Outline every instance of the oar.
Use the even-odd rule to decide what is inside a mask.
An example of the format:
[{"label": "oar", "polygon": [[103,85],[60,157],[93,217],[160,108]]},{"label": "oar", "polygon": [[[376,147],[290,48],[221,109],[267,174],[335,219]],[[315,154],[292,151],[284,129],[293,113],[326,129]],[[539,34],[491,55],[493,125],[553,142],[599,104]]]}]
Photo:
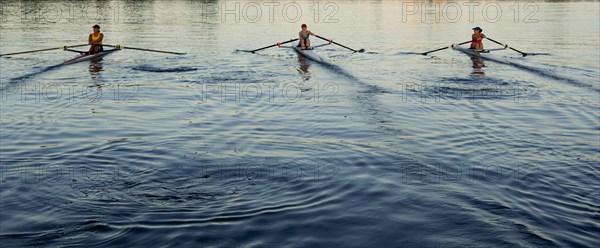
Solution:
[{"label": "oar", "polygon": [[333,40],[322,37],[318,35],[314,35],[317,37],[321,39],[337,45],[352,51],[355,52],[363,52],[366,50],[362,49],[358,50],[358,51],[343,45],[333,41]]},{"label": "oar", "polygon": [[511,47],[505,44],[499,42],[493,39],[489,38],[486,38],[489,40],[493,42],[502,46],[505,46],[512,50],[517,52],[523,55],[523,57],[527,56],[528,54]]},{"label": "oar", "polygon": [[[425,56],[426,55],[430,53],[431,53],[447,49],[451,47],[452,46],[448,46],[446,47],[445,47],[433,50],[427,52],[421,53],[420,54]],[[457,44],[460,45],[466,44],[472,41],[466,41],[461,43]]]},{"label": "oar", "polygon": [[257,51],[263,50],[269,48],[282,45],[283,44],[289,43],[295,41],[299,40],[296,38],[297,39],[292,39],[288,41],[282,42],[280,42],[275,44],[260,48],[252,50],[237,50],[236,48],[236,51],[246,52],[255,53]]},{"label": "oar", "polygon": [[79,44],[81,45],[66,46],[56,47],[52,48],[42,49],[27,51],[11,53],[4,54],[0,54],[0,58],[2,56],[13,55],[31,53],[44,51],[57,50],[65,50],[68,48],[86,46],[90,44]]},{"label": "oar", "polygon": [[79,54],[87,53],[87,51],[81,51],[70,49],[64,49],[64,51],[68,51],[72,52],[81,53]]},{"label": "oar", "polygon": [[187,53],[182,53],[176,52],[166,51],[149,49],[132,47],[127,47],[120,45],[102,45],[104,46],[113,47],[117,49],[128,49],[135,50],[152,52],[163,53],[180,55],[184,55]]}]

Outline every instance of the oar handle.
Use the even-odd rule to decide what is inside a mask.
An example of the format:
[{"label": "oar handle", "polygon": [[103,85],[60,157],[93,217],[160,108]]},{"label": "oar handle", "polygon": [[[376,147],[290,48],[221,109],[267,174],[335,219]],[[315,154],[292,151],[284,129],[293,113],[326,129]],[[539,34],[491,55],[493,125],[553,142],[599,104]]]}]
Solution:
[{"label": "oar handle", "polygon": [[337,45],[341,47],[345,48],[354,52],[358,52],[357,51],[353,49],[338,43],[333,41],[333,40],[322,37],[318,35],[314,35],[317,37],[321,39]]},{"label": "oar handle", "polygon": [[508,47],[508,48],[521,54],[524,56],[527,56],[528,54],[511,47],[505,44],[499,42],[493,39],[489,38],[486,38],[489,40],[493,42],[502,46]]}]

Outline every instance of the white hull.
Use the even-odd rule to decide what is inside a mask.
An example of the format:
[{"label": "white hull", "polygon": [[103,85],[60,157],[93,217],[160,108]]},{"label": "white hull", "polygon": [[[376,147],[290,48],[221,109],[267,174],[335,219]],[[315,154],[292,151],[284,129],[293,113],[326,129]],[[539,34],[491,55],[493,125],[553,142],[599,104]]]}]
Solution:
[{"label": "white hull", "polygon": [[502,63],[509,63],[509,62],[493,55],[488,52],[479,52],[472,49],[467,48],[453,45],[452,49],[462,52],[472,57],[485,59],[488,60],[497,62]]},{"label": "white hull", "polygon": [[321,57],[316,53],[314,48],[309,50],[304,50],[300,47],[298,47],[298,43],[297,42],[293,44],[293,47],[297,52],[310,59],[317,62],[324,62],[323,58]]}]

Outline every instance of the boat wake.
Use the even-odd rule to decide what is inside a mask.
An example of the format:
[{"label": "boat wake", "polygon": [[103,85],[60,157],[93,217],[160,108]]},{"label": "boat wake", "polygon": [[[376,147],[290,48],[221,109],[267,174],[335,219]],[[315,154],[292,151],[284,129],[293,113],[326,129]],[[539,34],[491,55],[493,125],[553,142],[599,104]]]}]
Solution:
[{"label": "boat wake", "polygon": [[60,64],[59,64],[47,67],[39,71],[31,73],[21,76],[13,78],[8,80],[8,82],[1,85],[0,86],[0,92],[4,91],[8,88],[14,85],[22,82],[33,77],[46,72],[51,71],[60,67],[64,64],[62,63]]},{"label": "boat wake", "polygon": [[319,65],[337,74],[347,78],[351,82],[355,84],[357,88],[356,93],[352,95],[352,102],[356,104],[357,107],[356,112],[349,114],[350,118],[355,114],[362,116],[364,120],[383,132],[387,135],[395,136],[399,134],[403,131],[395,125],[395,121],[393,119],[393,111],[386,107],[386,105],[379,100],[378,96],[382,94],[391,93],[389,90],[377,85],[370,84],[360,79],[341,67],[335,64],[325,62],[321,62]]},{"label": "boat wake", "polygon": [[549,56],[552,54],[548,53],[527,53],[527,56],[540,55]]},{"label": "boat wake", "polygon": [[199,69],[197,68],[189,67],[185,66],[170,68],[164,68],[156,67],[149,65],[139,65],[131,68],[134,70],[149,72],[155,72],[159,73],[164,72],[181,72],[194,71]]},{"label": "boat wake", "polygon": [[524,70],[537,75],[552,79],[559,81],[565,82],[571,85],[584,88],[588,88],[593,90],[600,93],[600,88],[594,87],[594,85],[590,84],[574,79],[556,74],[550,71],[541,68],[530,66],[525,65],[509,61],[501,62],[503,63]]},{"label": "boat wake", "polygon": [[[502,64],[508,65],[531,73],[540,76],[559,81],[565,82],[571,85],[579,87],[588,88],[593,90],[600,93],[600,89],[595,87],[593,85],[571,78],[559,75],[549,70],[538,67],[521,64],[510,60],[493,57],[487,56],[482,59],[488,60]],[[470,56],[472,56],[471,52],[467,49],[459,47],[455,47],[454,49],[458,50]]]}]

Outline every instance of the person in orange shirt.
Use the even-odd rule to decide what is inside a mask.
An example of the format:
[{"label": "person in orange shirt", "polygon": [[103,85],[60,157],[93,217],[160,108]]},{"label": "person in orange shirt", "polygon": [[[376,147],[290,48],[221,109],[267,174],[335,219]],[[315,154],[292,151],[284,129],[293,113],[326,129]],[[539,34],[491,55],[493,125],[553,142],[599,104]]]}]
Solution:
[{"label": "person in orange shirt", "polygon": [[88,54],[94,54],[103,51],[103,49],[102,42],[104,37],[103,33],[100,32],[100,26],[98,25],[94,25],[93,27],[93,31],[94,32],[89,35],[88,42],[91,46],[89,50]]},{"label": "person in orange shirt", "polygon": [[484,49],[482,41],[482,40],[487,37],[482,33],[482,29],[480,27],[477,27],[473,28],[473,30],[474,32],[472,36],[472,42],[470,48],[470,49],[474,49],[478,51],[480,51]]}]

